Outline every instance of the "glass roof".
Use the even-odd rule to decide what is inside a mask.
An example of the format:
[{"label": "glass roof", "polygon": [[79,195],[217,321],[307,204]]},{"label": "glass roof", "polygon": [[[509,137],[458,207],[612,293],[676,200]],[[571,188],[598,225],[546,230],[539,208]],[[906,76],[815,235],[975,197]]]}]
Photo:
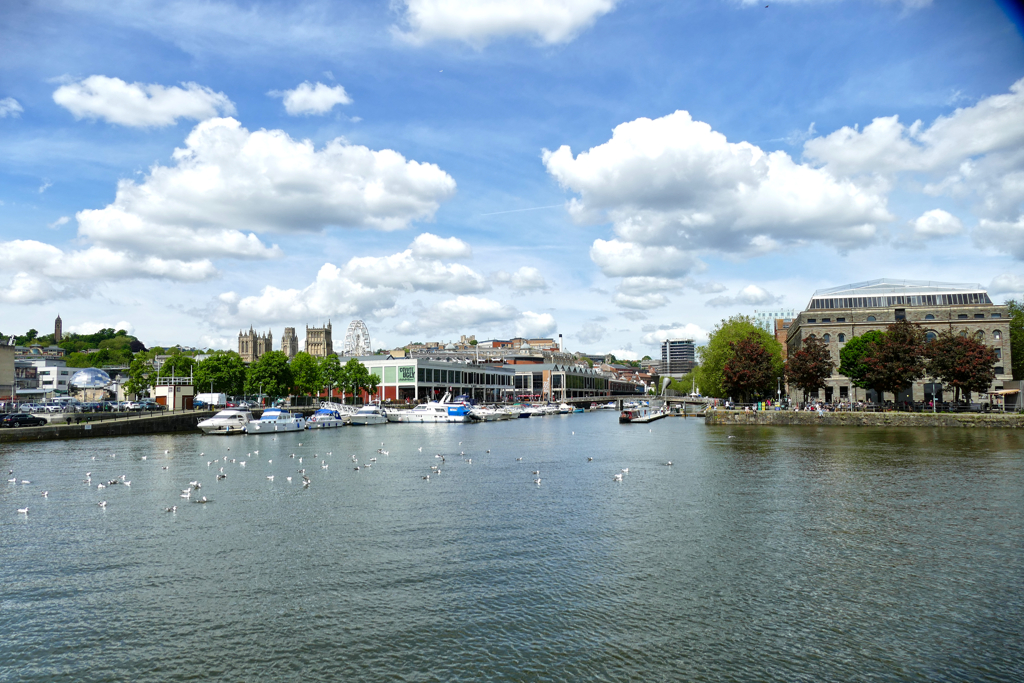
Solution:
[{"label": "glass roof", "polygon": [[970,292],[984,292],[985,288],[976,283],[951,283],[931,281],[903,280],[881,278],[874,280],[844,285],[815,291],[812,298],[825,296],[834,297],[878,296],[891,294],[896,295],[913,295]]},{"label": "glass roof", "polygon": [[74,387],[81,388],[103,388],[110,384],[111,379],[105,371],[95,368],[87,368],[78,371],[73,374],[69,380],[69,384]]}]

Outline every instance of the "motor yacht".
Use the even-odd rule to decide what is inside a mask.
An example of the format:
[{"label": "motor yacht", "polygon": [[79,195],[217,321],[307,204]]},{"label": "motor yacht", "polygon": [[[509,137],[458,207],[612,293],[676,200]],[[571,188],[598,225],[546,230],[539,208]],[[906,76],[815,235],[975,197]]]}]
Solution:
[{"label": "motor yacht", "polygon": [[474,420],[470,414],[471,407],[464,403],[452,403],[450,393],[446,393],[441,401],[431,401],[416,406],[410,410],[392,410],[387,412],[388,422],[436,423],[441,422],[468,422]]},{"label": "motor yacht", "polygon": [[247,424],[254,419],[251,412],[247,409],[226,409],[220,411],[210,418],[199,422],[197,426],[206,434],[228,435],[245,433]]},{"label": "motor yacht", "polygon": [[364,405],[352,415],[350,419],[353,426],[360,426],[382,424],[386,423],[388,420],[387,414],[384,409],[377,405],[373,404]]},{"label": "motor yacht", "polygon": [[306,420],[306,430],[342,427],[345,423],[342,415],[337,411],[326,408],[321,408]]},{"label": "motor yacht", "polygon": [[303,431],[307,423],[300,413],[294,413],[278,408],[270,408],[265,410],[259,420],[249,422],[246,427],[246,433],[251,434],[256,434],[294,431]]}]

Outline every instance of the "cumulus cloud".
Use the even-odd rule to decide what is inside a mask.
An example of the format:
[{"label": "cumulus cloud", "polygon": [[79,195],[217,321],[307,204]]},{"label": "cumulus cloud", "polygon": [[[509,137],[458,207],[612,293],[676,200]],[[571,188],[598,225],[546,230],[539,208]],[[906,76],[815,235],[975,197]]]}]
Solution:
[{"label": "cumulus cloud", "polygon": [[954,236],[960,234],[964,231],[964,227],[960,219],[941,209],[935,209],[926,212],[912,222],[913,237],[924,239],[930,239]]},{"label": "cumulus cloud", "polygon": [[640,360],[640,354],[628,348],[623,348],[621,349],[614,349],[609,352],[612,355],[618,360],[626,360],[633,361]]},{"label": "cumulus cloud", "polygon": [[1006,219],[1015,215],[1024,196],[1024,78],[1010,86],[1009,92],[984,98],[974,105],[957,109],[949,115],[937,117],[929,126],[918,120],[908,126],[901,123],[898,116],[879,117],[863,128],[846,126],[826,136],[811,139],[805,143],[803,156],[828,171],[844,176],[873,175],[891,177],[902,172],[933,174],[937,179],[924,185],[925,192],[934,195],[966,196],[972,194],[979,198],[979,210],[992,219]]},{"label": "cumulus cloud", "polygon": [[410,247],[414,254],[419,257],[432,258],[463,259],[472,257],[472,249],[467,243],[455,237],[442,238],[430,233],[422,233],[416,237]]},{"label": "cumulus cloud", "polygon": [[404,0],[405,10],[404,21],[406,28],[395,28],[395,33],[407,41],[418,44],[439,40],[456,40],[479,46],[491,39],[514,35],[535,37],[545,43],[552,44],[570,41],[581,31],[593,24],[596,19],[612,10],[618,0],[490,0],[486,2],[475,0]]},{"label": "cumulus cloud", "polygon": [[589,345],[599,342],[607,332],[606,328],[599,324],[592,322],[584,324],[579,332],[575,335],[577,340],[582,344]]},{"label": "cumulus cloud", "polygon": [[352,100],[341,85],[331,86],[318,82],[314,85],[306,81],[294,89],[282,91],[269,91],[269,95],[282,98],[287,113],[294,116],[303,115],[319,115],[326,114],[337,104],[350,104]]},{"label": "cumulus cloud", "polygon": [[99,75],[94,75],[77,82],[65,83],[54,92],[53,99],[57,104],[67,109],[78,119],[103,119],[110,123],[132,127],[157,127],[173,125],[181,118],[199,121],[221,115],[235,114],[235,106],[225,94],[191,82],[169,87],[157,84],[128,83],[120,79]]},{"label": "cumulus cloud", "polygon": [[707,341],[709,334],[706,330],[693,323],[682,325],[674,323],[667,326],[658,326],[656,329],[649,331],[641,337],[641,342],[646,345],[651,346],[660,346],[663,341],[667,339],[692,339],[697,342]]},{"label": "cumulus cloud", "polygon": [[331,226],[393,230],[407,227],[412,221],[432,218],[440,203],[455,193],[455,181],[435,165],[413,161],[392,150],[376,151],[335,138],[318,151],[310,140],[294,140],[282,130],[249,131],[232,118],[218,118],[200,122],[187,137],[183,148],[175,149],[173,166],[155,165],[141,182],[120,180],[114,202],[103,209],[78,212],[80,235],[96,242],[113,246],[129,244],[138,251],[186,256],[231,256],[243,258],[270,258],[280,254],[278,247],[264,245],[255,233],[315,232]]},{"label": "cumulus cloud", "polygon": [[736,296],[721,296],[715,297],[707,301],[705,305],[719,307],[742,305],[750,306],[757,305],[769,305],[777,302],[778,298],[763,288],[753,284],[745,286]]},{"label": "cumulus cloud", "polygon": [[994,221],[986,219],[982,219],[972,233],[973,240],[978,246],[990,248],[1010,255],[1019,260],[1024,261],[1024,215],[1020,215],[1015,222],[1005,221]]},{"label": "cumulus cloud", "polygon": [[[658,119],[641,118],[616,126],[610,140],[574,157],[568,145],[542,154],[547,171],[565,188],[579,195],[570,202],[570,213],[580,222],[611,220],[619,239],[644,247],[672,248],[684,253],[694,249],[710,249],[736,253],[759,253],[800,242],[821,242],[843,248],[863,246],[876,238],[878,224],[891,220],[884,195],[833,175],[830,171],[797,163],[784,152],[767,153],[748,142],[732,143],[705,123],[693,120],[687,111],[679,111]],[[672,273],[659,272],[655,275],[678,275],[686,268],[679,264]]]},{"label": "cumulus cloud", "polygon": [[185,261],[149,256],[141,257],[132,253],[95,246],[76,251],[65,251],[53,245],[31,240],[15,240],[0,243],[0,273],[9,273],[13,275],[7,286],[0,285],[0,294],[4,301],[15,303],[37,303],[80,295],[88,291],[84,283],[141,278],[154,278],[185,282],[207,280],[218,274],[210,260]]},{"label": "cumulus cloud", "polygon": [[407,290],[440,291],[455,293],[478,293],[490,289],[484,277],[465,265],[459,264],[445,264],[438,260],[418,257],[412,248],[393,255],[382,257],[354,257],[343,268],[344,275],[353,280],[372,286],[382,286],[399,287]]},{"label": "cumulus cloud", "polygon": [[595,239],[590,251],[590,257],[607,277],[623,277],[645,275],[668,277],[681,276],[703,265],[691,254],[673,246],[647,246],[615,239],[609,240]]},{"label": "cumulus cloud", "polygon": [[68,223],[70,219],[66,216],[62,216],[53,222],[48,224],[47,227],[54,230],[58,229],[62,226]]},{"label": "cumulus cloud", "polygon": [[1009,295],[1008,299],[1024,295],[1024,276],[1013,274],[1005,273],[994,277],[988,289],[989,293],[993,295]]},{"label": "cumulus cloud", "polygon": [[633,294],[618,292],[613,296],[613,302],[618,306],[624,308],[646,310],[657,308],[667,305],[669,302],[665,296],[659,293]]},{"label": "cumulus cloud", "polygon": [[545,338],[552,337],[555,333],[557,329],[557,324],[553,316],[547,313],[535,313],[531,311],[525,311],[516,321],[515,327],[517,336],[528,338]]},{"label": "cumulus cloud", "polygon": [[540,270],[534,267],[528,266],[522,266],[518,270],[511,274],[505,271],[497,271],[493,276],[494,281],[503,284],[508,284],[515,292],[540,291],[546,291],[548,286]]},{"label": "cumulus cloud", "polygon": [[9,117],[16,118],[24,111],[23,108],[17,100],[11,97],[0,99],[0,118],[5,118]]}]

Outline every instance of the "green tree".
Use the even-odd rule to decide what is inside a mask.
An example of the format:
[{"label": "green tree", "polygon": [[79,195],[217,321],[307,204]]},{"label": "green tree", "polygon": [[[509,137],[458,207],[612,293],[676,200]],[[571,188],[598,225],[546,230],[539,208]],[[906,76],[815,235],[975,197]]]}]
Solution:
[{"label": "green tree", "polygon": [[978,340],[946,330],[926,346],[928,374],[942,381],[944,385],[954,389],[954,402],[959,403],[962,391],[969,402],[971,392],[983,392],[988,390],[995,377],[994,367],[998,361],[994,350]]},{"label": "green tree", "polygon": [[161,365],[158,375],[160,377],[184,377],[193,376],[194,369],[196,362],[192,357],[177,351],[169,356]]},{"label": "green tree", "polygon": [[248,367],[244,386],[245,394],[257,394],[261,391],[271,398],[278,398],[288,395],[294,383],[294,380],[287,355],[280,351],[271,351],[262,355]]},{"label": "green tree", "polygon": [[906,320],[902,320],[888,326],[886,333],[880,340],[870,343],[864,361],[868,368],[864,380],[879,392],[880,402],[884,392],[891,392],[896,400],[900,392],[908,388],[917,380],[922,378],[926,371],[924,355],[925,333],[919,326]]},{"label": "green tree", "polygon": [[291,361],[291,369],[297,391],[303,395],[312,394],[323,385],[320,363],[317,358],[305,352],[299,352]]},{"label": "green tree", "polygon": [[776,385],[776,378],[782,375],[777,371],[770,351],[762,344],[762,340],[755,334],[751,334],[747,337],[730,343],[732,354],[723,367],[722,378],[722,386],[730,395],[738,397],[743,403],[751,399],[772,395]]},{"label": "green tree", "polygon": [[711,397],[726,398],[727,392],[723,385],[723,371],[726,364],[733,356],[735,352],[731,344],[747,338],[753,335],[761,346],[769,352],[772,360],[772,382],[778,377],[783,375],[782,346],[771,334],[754,323],[752,318],[741,314],[722,321],[713,329],[707,344],[697,349],[700,369],[697,375],[698,385],[702,395]]},{"label": "green tree", "polygon": [[380,380],[364,366],[358,359],[352,358],[341,369],[342,380],[340,384],[347,397],[352,397],[353,403],[363,389],[371,393],[375,392]]},{"label": "green tree", "polygon": [[222,393],[233,396],[243,393],[246,373],[244,364],[240,356],[235,351],[214,351],[195,366],[194,377],[198,394],[211,390],[215,393]]},{"label": "green tree", "polygon": [[1009,323],[1009,341],[1013,380],[1024,380],[1024,301],[1011,300],[1006,302],[1011,316]]},{"label": "green tree", "polygon": [[341,387],[342,377],[342,366],[338,357],[335,353],[327,356],[320,361],[320,374],[322,386],[327,387],[328,401],[332,395],[332,389],[337,386]]},{"label": "green tree", "polygon": [[868,355],[872,344],[879,342],[884,338],[885,333],[877,330],[867,331],[862,335],[850,338],[840,351],[840,364],[838,369],[839,373],[849,378],[854,385],[860,388],[875,391],[880,403],[882,400],[882,392],[880,388],[871,384],[868,379],[869,368],[865,360]]},{"label": "green tree", "polygon": [[805,393],[813,393],[825,387],[826,381],[831,375],[835,364],[832,359],[826,343],[819,339],[804,339],[800,349],[790,354],[786,363],[786,377],[788,382],[794,385]]},{"label": "green tree", "polygon": [[138,396],[146,392],[153,384],[155,374],[151,360],[138,356],[132,362],[129,369],[129,380],[123,385],[123,389],[126,395],[129,394]]}]

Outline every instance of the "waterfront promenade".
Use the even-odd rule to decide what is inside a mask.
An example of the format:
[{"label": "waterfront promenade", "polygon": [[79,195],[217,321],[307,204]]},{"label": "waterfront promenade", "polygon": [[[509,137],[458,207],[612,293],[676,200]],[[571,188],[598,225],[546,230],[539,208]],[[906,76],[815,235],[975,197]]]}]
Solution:
[{"label": "waterfront promenade", "polygon": [[832,412],[777,410],[741,410],[718,407],[708,409],[705,413],[705,424],[709,425],[824,426],[851,427],[859,426],[874,427],[959,427],[1024,429],[1024,414],[1014,413],[918,413],[893,411],[883,412],[840,411]]}]

